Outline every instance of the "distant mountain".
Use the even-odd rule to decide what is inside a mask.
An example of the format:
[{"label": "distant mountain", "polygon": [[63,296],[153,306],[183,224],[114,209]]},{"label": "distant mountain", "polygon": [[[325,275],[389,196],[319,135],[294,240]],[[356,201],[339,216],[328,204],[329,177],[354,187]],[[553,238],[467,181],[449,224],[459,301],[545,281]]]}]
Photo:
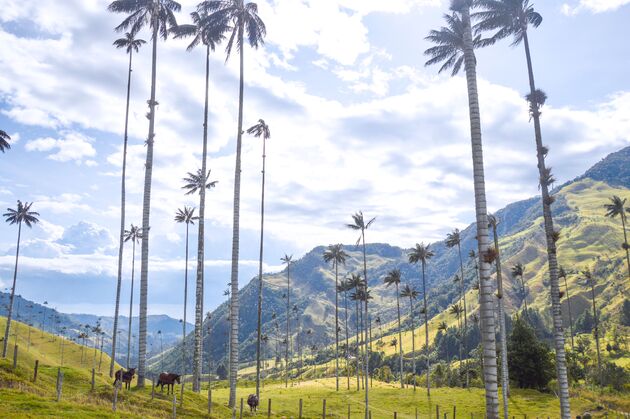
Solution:
[{"label": "distant mountain", "polygon": [[[47,302],[42,305],[25,299],[16,295],[14,303],[14,319],[34,326],[51,333],[60,333],[65,326],[64,334],[69,338],[76,339],[79,333],[86,330],[85,325],[93,327],[100,321],[101,327],[105,332],[104,351],[111,354],[111,335],[113,328],[113,316],[99,316],[88,314],[72,314],[62,313],[48,306]],[[178,320],[165,315],[149,315],[147,321],[147,328],[148,354],[152,356],[161,352],[161,347],[166,349],[181,341],[182,329],[182,323]],[[121,334],[118,344],[117,360],[121,362],[126,360],[127,344],[128,317],[119,316],[119,327]],[[10,294],[0,292],[0,315],[7,316]],[[138,317],[134,317],[132,321],[132,335],[138,336]],[[192,331],[193,325],[188,323],[187,329]],[[158,331],[162,332],[162,341],[160,342]],[[132,342],[137,346],[137,342],[132,336]],[[137,353],[132,352],[131,357],[137,357]]]}]

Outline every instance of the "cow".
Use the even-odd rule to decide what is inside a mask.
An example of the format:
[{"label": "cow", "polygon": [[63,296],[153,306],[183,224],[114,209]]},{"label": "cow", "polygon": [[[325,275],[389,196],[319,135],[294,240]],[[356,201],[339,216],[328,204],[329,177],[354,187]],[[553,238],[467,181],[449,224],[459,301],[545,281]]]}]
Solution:
[{"label": "cow", "polygon": [[167,394],[169,394],[171,390],[174,392],[174,387],[175,383],[180,384],[180,379],[181,375],[170,373],[161,373],[158,380],[156,385],[161,387],[161,393],[165,384],[167,387]]},{"label": "cow", "polygon": [[252,412],[258,411],[257,410],[259,403],[259,397],[254,394],[250,394],[247,399],[247,404],[249,405],[251,413]]},{"label": "cow", "polygon": [[125,385],[125,389],[129,389],[130,387],[131,382],[133,379],[135,375],[136,368],[132,368],[127,371],[125,371],[122,369],[118,370],[115,374],[115,380],[113,384],[115,386],[117,385],[119,381],[123,382]]}]

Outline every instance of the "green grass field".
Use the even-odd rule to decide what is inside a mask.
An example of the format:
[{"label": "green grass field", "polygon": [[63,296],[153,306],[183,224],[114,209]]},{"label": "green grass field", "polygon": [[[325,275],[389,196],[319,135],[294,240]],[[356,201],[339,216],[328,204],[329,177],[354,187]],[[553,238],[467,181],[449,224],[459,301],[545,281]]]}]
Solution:
[{"label": "green grass field", "polygon": [[[56,402],[55,381],[61,359],[60,338],[31,328],[31,346],[27,351],[29,327],[16,322],[12,328],[11,349],[14,344],[16,330],[19,349],[17,370],[12,369],[12,355],[0,362],[0,418],[115,418],[159,418],[172,417],[172,397],[156,391],[155,397],[151,399],[151,382],[143,389],[122,390],[119,396],[117,413],[112,412],[113,386],[108,374],[109,356],[103,355],[102,372],[98,372],[99,351],[94,358],[94,351],[71,342],[64,341],[63,391],[60,403]],[[272,418],[298,418],[299,400],[303,399],[303,418],[322,417],[323,398],[327,404],[327,418],[346,418],[349,405],[352,417],[362,417],[364,393],[351,386],[351,391],[345,390],[345,381],[341,379],[341,391],[336,393],[334,377],[289,384],[289,388],[278,382],[265,385],[262,392],[261,408],[256,417],[266,417],[268,398],[272,400]],[[434,417],[436,406],[451,419],[454,405],[459,417],[482,417],[484,409],[483,389],[463,389],[441,388],[433,389],[430,403],[426,396],[426,389],[419,387],[415,393],[412,388],[400,389],[396,385],[374,381],[370,394],[370,406],[373,418],[391,418],[396,411],[399,418],[415,418],[416,407],[421,418]],[[213,384],[213,416],[207,414],[207,385],[200,395],[186,390],[183,406],[177,408],[177,416],[188,418],[228,418],[232,415],[227,407],[228,392],[225,381]],[[532,391],[514,390],[510,399],[511,415],[534,417],[557,417],[559,410],[558,400],[552,395]],[[598,404],[594,400],[602,397],[587,393],[585,397],[574,397],[571,402],[574,415],[595,409]],[[249,382],[238,389],[237,401],[255,391]],[[96,364],[95,391],[90,391],[91,368]],[[32,381],[35,359],[40,361],[37,383]],[[253,417],[245,404],[244,417]],[[5,319],[0,317],[0,330],[4,329]],[[618,402],[615,398],[603,402],[613,403]],[[82,349],[84,362],[80,363]],[[179,387],[175,392],[179,397]]]}]

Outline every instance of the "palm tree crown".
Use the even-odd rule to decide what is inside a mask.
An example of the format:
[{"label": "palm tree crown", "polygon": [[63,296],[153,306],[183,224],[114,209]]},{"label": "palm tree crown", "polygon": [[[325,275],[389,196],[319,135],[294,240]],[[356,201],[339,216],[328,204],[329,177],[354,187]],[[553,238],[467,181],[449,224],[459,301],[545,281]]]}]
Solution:
[{"label": "palm tree crown", "polygon": [[199,218],[194,215],[196,208],[192,207],[186,207],[186,206],[182,209],[178,209],[174,218],[177,223],[182,223],[194,225],[195,220]]},{"label": "palm tree crown", "polygon": [[147,42],[142,39],[136,39],[136,33],[127,32],[123,38],[120,38],[114,41],[113,44],[116,48],[120,49],[125,48],[128,54],[133,51],[138,52],[141,46]]},{"label": "palm tree crown", "polygon": [[[206,181],[210,176],[211,170],[209,170],[205,179],[202,172],[199,168],[197,173],[188,172],[187,177],[183,178],[185,185],[181,188],[187,190],[186,195],[190,195],[200,191]],[[212,181],[205,184],[205,188],[208,189],[214,188],[219,181]]]},{"label": "palm tree crown", "polygon": [[426,266],[427,261],[434,256],[434,252],[430,249],[430,245],[426,245],[423,243],[419,244],[416,244],[414,248],[413,247],[408,256],[409,262],[415,264],[419,262]]},{"label": "palm tree crown", "polygon": [[455,229],[452,233],[448,233],[447,235],[446,244],[448,248],[452,248],[457,246],[461,244],[461,235],[459,229]]},{"label": "palm tree crown", "polygon": [[191,12],[192,24],[181,24],[171,28],[170,32],[174,35],[174,39],[194,37],[186,50],[191,51],[197,46],[202,44],[213,51],[219,43],[225,39],[224,33],[230,28],[217,22],[213,22],[208,19],[208,14],[204,12]]},{"label": "palm tree crown", "polygon": [[147,23],[151,29],[155,30],[156,23],[158,35],[164,39],[168,38],[169,27],[173,27],[177,25],[176,19],[174,13],[181,11],[181,6],[178,2],[171,0],[115,0],[107,7],[110,12],[130,14],[124,21],[114,29],[118,32],[129,29],[130,33],[136,35]]},{"label": "palm tree crown", "polygon": [[541,15],[535,11],[529,0],[477,0],[477,3],[483,10],[474,14],[473,17],[477,18],[480,22],[475,25],[476,34],[482,31],[497,31],[491,38],[487,40],[484,46],[492,44],[499,40],[512,36],[513,38],[512,46],[516,46],[522,42],[527,30],[528,26],[531,25],[536,28],[541,24],[543,19]]},{"label": "palm tree crown", "polygon": [[7,213],[3,214],[7,221],[10,225],[23,223],[30,228],[33,225],[39,222],[38,217],[41,215],[38,213],[30,210],[33,203],[26,202],[22,203],[19,199],[17,202],[17,209],[7,208]]},{"label": "palm tree crown", "polygon": [[5,132],[6,131],[0,130],[0,151],[5,152],[5,149],[10,149],[11,147],[9,142],[10,138],[10,136]]},{"label": "palm tree crown", "polygon": [[393,269],[387,273],[383,280],[385,284],[389,287],[391,285],[399,285],[401,282],[401,271],[398,269]]},{"label": "palm tree crown", "polygon": [[[352,224],[346,224],[346,227],[352,229],[352,230],[363,231],[369,228],[372,224],[375,221],[376,217],[373,218],[366,223],[363,215],[362,210],[352,215],[354,223]],[[361,240],[361,235],[357,241],[357,246]]]},{"label": "palm tree crown", "polygon": [[265,140],[269,139],[271,135],[270,134],[270,130],[268,126],[263,119],[259,119],[258,123],[254,125],[247,129],[247,133],[257,138],[261,137]]},{"label": "palm tree crown", "polygon": [[404,297],[409,298],[413,300],[417,299],[419,295],[419,293],[416,289],[411,287],[407,284],[403,287],[403,288],[400,293],[401,297]]},{"label": "palm tree crown", "polygon": [[611,218],[615,218],[616,216],[620,216],[625,219],[625,212],[630,212],[630,209],[625,207],[626,202],[627,200],[614,195],[613,197],[609,198],[611,202],[610,204],[605,204],[604,206],[606,210],[606,216]]},{"label": "palm tree crown", "polygon": [[520,263],[518,263],[512,267],[511,271],[512,275],[514,278],[518,277],[522,277],[524,273],[524,268],[522,264]]},{"label": "palm tree crown", "polygon": [[130,229],[124,231],[124,242],[129,242],[129,241],[137,243],[141,240],[142,236],[142,230],[140,227],[132,225],[131,223]]},{"label": "palm tree crown", "polygon": [[343,244],[334,244],[336,245],[331,245],[324,251],[323,258],[325,262],[332,262],[338,266],[340,264],[345,264],[346,258],[348,257],[347,253],[343,249]]}]

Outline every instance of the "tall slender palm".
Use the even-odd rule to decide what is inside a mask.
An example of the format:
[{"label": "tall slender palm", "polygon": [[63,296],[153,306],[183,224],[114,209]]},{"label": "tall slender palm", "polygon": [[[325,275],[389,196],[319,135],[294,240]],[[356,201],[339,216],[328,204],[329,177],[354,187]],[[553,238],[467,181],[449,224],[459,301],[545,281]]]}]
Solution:
[{"label": "tall slender palm", "polygon": [[118,321],[121,289],[122,283],[122,272],[124,241],[125,227],[126,189],[126,166],[128,139],[128,127],[130,98],[132,67],[132,58],[134,50],[137,54],[139,48],[147,42],[141,39],[136,39],[135,33],[126,33],[124,37],[116,40],[113,44],[118,49],[125,48],[129,55],[128,76],[126,99],[125,118],[123,144],[123,156],[121,180],[121,220],[119,238],[118,265],[116,297],[113,331],[114,341],[112,347],[112,354],[110,366],[110,377],[113,377],[116,343],[115,345],[118,326]]},{"label": "tall slender palm", "polygon": [[[461,234],[458,228],[447,234],[446,244],[448,248],[452,248],[457,247],[460,265],[460,293],[463,304],[464,315],[463,346],[465,356],[468,358],[467,339],[468,328],[467,325],[467,309],[465,285],[464,281],[465,277],[463,265],[463,260],[461,248]],[[469,387],[469,370],[466,366],[466,379],[465,386]]]},{"label": "tall slender palm", "polygon": [[434,252],[430,250],[430,246],[423,243],[421,244],[417,244],[412,249],[408,255],[408,261],[413,264],[421,263],[423,298],[423,311],[425,323],[425,340],[427,375],[427,395],[430,396],[430,371],[429,348],[428,319],[428,311],[426,281],[425,275],[426,273],[426,266],[429,260],[434,256]]},{"label": "tall slender palm", "polygon": [[401,297],[409,298],[410,309],[410,313],[412,336],[412,346],[413,378],[414,392],[416,388],[416,367],[415,344],[415,336],[414,317],[413,302],[419,297],[419,292],[414,288],[410,287],[407,283],[401,292]]},{"label": "tall slender palm", "polygon": [[[203,329],[203,295],[204,291],[203,268],[204,253],[203,249],[204,245],[204,230],[201,219],[202,211],[200,210],[198,218],[199,229],[197,265],[196,290],[194,347],[193,356],[193,391],[200,392],[200,386],[203,352]],[[205,206],[205,190],[215,188],[219,181],[209,181],[211,170],[205,172],[199,168],[196,173],[188,172],[186,177],[183,179],[184,185],[182,188],[186,190],[186,195],[190,195],[199,192],[200,198],[203,193],[204,198],[200,200],[200,204]],[[201,266],[199,265],[201,257]]]},{"label": "tall slender palm", "polygon": [[599,319],[596,307],[595,294],[595,280],[592,274],[589,269],[587,269],[581,272],[586,282],[585,286],[586,285],[590,287],[591,291],[591,298],[593,314],[594,324],[594,334],[596,346],[597,359],[597,363],[598,377],[600,381],[599,385],[603,385],[603,379],[601,365],[600,343],[599,340]]},{"label": "tall slender palm", "polygon": [[527,304],[527,289],[524,283],[524,273],[525,267],[520,263],[518,263],[512,267],[511,272],[512,277],[518,281],[520,281],[521,288],[521,292],[523,296],[523,301],[525,313],[525,317],[529,323],[529,314]]},{"label": "tall slender palm", "polygon": [[473,39],[470,14],[471,0],[451,0],[452,15],[446,17],[448,26],[438,31],[431,31],[427,39],[438,45],[424,52],[431,57],[427,65],[445,61],[440,70],[452,68],[452,75],[457,74],[463,62],[466,76],[468,95],[474,182],[478,250],[480,277],[480,304],[483,357],[483,369],[486,400],[486,413],[489,418],[496,418],[499,414],[494,310],[492,285],[490,279],[491,265],[484,261],[484,256],[489,248],[487,210],[480,111],[477,86],[476,63],[474,48],[483,45],[484,41],[477,36]]},{"label": "tall slender palm", "polygon": [[[174,218],[177,223],[182,223],[186,225],[185,252],[185,264],[184,287],[184,300],[182,328],[182,375],[185,375],[187,362],[186,357],[186,335],[187,313],[188,281],[188,268],[189,246],[189,231],[190,225],[193,225],[198,218],[195,214],[195,207],[185,207],[182,209],[178,209]],[[182,381],[181,390],[183,396],[184,381]]]},{"label": "tall slender palm", "polygon": [[287,301],[286,318],[286,333],[285,340],[286,338],[285,359],[285,387],[288,388],[289,368],[289,350],[291,345],[290,342],[290,268],[293,262],[292,255],[288,255],[284,254],[286,255],[280,259],[288,267],[286,268],[287,274],[287,293],[286,297]]},{"label": "tall slender palm", "polygon": [[489,42],[492,43],[508,37],[512,37],[512,46],[516,46],[523,42],[525,51],[530,91],[527,97],[530,115],[534,122],[535,139],[537,156],[537,165],[539,172],[539,182],[542,198],[543,216],[547,248],[551,294],[552,298],[552,313],[554,328],[554,341],[556,353],[556,369],[560,392],[559,396],[562,418],[567,419],[571,416],[569,398],[569,387],[565,355],[563,323],[561,309],[556,242],[559,236],[558,232],[554,229],[551,206],[555,199],[549,194],[549,187],[554,181],[550,166],[546,167],[545,159],[549,151],[543,144],[540,120],[541,109],[545,102],[547,97],[543,91],[536,88],[528,35],[528,29],[530,25],[536,28],[541,24],[543,19],[541,15],[535,11],[529,0],[479,0],[478,3],[483,9],[475,15],[480,20],[475,28],[477,32],[486,31],[495,31]]},{"label": "tall slender palm", "polygon": [[[357,247],[362,242],[363,258],[363,278],[365,282],[365,289],[368,293],[369,283],[367,273],[365,231],[372,225],[376,218],[373,218],[366,222],[362,210],[352,215],[353,223],[345,225],[348,228],[356,231],[360,231],[361,233],[356,243]],[[369,411],[369,392],[368,387],[369,365],[369,356],[367,348],[367,329],[365,330],[366,338],[365,340],[366,344],[366,348],[364,356],[365,380],[365,419],[368,419]],[[368,319],[368,299],[366,299],[364,308],[365,312],[365,318]]]},{"label": "tall slender palm", "polygon": [[349,341],[348,318],[348,298],[347,293],[351,288],[348,280],[342,280],[337,286],[337,292],[342,292],[344,295],[344,305],[345,319],[344,323],[345,329],[345,342],[346,362],[347,384],[347,389],[350,390],[350,357]]},{"label": "tall slender palm", "polygon": [[336,244],[334,245],[330,245],[326,251],[324,251],[323,258],[326,263],[332,262],[333,268],[335,272],[335,350],[336,366],[335,370],[336,380],[336,390],[339,391],[339,330],[340,332],[339,323],[339,293],[338,288],[339,284],[338,277],[338,272],[339,264],[344,264],[348,255],[343,249],[343,244]]},{"label": "tall slender palm", "polygon": [[394,269],[387,273],[383,280],[387,287],[394,285],[396,290],[397,313],[398,329],[398,341],[400,342],[399,349],[399,357],[400,379],[400,384],[401,388],[404,388],[403,360],[402,336],[401,327],[400,296],[402,296],[400,293],[399,288],[401,281],[401,273],[399,269]]},{"label": "tall slender palm", "polygon": [[4,154],[5,150],[7,150],[11,148],[11,146],[9,142],[11,138],[10,138],[9,134],[2,130],[0,130],[0,149]]},{"label": "tall slender palm", "polygon": [[31,210],[32,203],[26,202],[23,203],[19,200],[17,200],[17,209],[7,208],[7,212],[2,215],[10,225],[18,224],[18,231],[15,263],[13,279],[4,336],[2,356],[6,357],[7,352],[14,300],[18,267],[20,245],[22,225],[23,224],[30,228],[39,222],[39,213]]},{"label": "tall slender palm", "polygon": [[131,241],[132,243],[132,273],[131,278],[130,301],[128,331],[128,342],[126,368],[130,369],[131,338],[133,307],[133,303],[135,271],[135,253],[136,243],[139,243],[142,237],[142,230],[138,227],[131,224],[130,230],[124,230],[124,243]]},{"label": "tall slender palm", "polygon": [[628,243],[626,228],[626,224],[627,220],[626,212],[630,212],[630,208],[626,207],[626,198],[622,199],[615,195],[613,197],[609,198],[611,202],[610,204],[605,204],[604,206],[606,210],[606,216],[612,218],[619,216],[621,220],[623,230],[624,238],[624,242],[622,246],[626,253],[626,258],[628,269],[628,274],[630,278],[630,246]]},{"label": "tall slender palm", "polygon": [[504,419],[508,419],[509,415],[508,407],[509,385],[508,357],[507,346],[507,331],[505,321],[505,312],[502,273],[497,227],[501,221],[494,215],[488,214],[489,226],[493,232],[495,264],[496,270],[498,310],[500,335],[501,367],[501,381],[503,401],[503,409]]},{"label": "tall slender palm", "polygon": [[[201,44],[205,47],[205,78],[202,153],[200,174],[207,173],[207,149],[208,127],[209,95],[209,87],[210,77],[209,72],[210,54],[224,38],[224,34],[227,29],[224,25],[209,21],[207,13],[191,12],[192,23],[175,26],[171,30],[175,38],[193,38],[186,51],[191,51]],[[199,188],[198,244],[197,251],[196,294],[195,319],[195,338],[193,366],[193,390],[197,392],[200,390],[200,381],[202,365],[202,337],[203,311],[205,247],[205,202],[206,192],[204,188]]]},{"label": "tall slender palm", "polygon": [[226,48],[226,62],[235,47],[239,54],[240,62],[239,102],[238,118],[234,190],[233,225],[232,258],[231,274],[232,292],[230,340],[232,340],[230,358],[230,390],[229,405],[233,410],[235,416],[236,396],[236,386],[238,367],[238,325],[239,319],[238,288],[239,232],[241,168],[241,151],[243,128],[244,76],[244,58],[245,36],[247,34],[247,41],[251,47],[257,48],[263,44],[266,33],[265,24],[259,16],[257,4],[252,2],[247,3],[243,0],[206,0],[198,5],[199,13],[208,13],[210,21],[222,26],[232,28]]},{"label": "tall slender palm", "polygon": [[[147,116],[149,120],[149,126],[146,144],[147,148],[143,197],[142,226],[143,233],[141,251],[141,266],[139,334],[138,379],[137,383],[138,387],[144,387],[146,362],[147,326],[148,265],[149,251],[150,211],[155,129],[156,93],[157,63],[157,45],[158,37],[167,40],[169,27],[176,26],[175,13],[180,11],[181,7],[179,3],[173,0],[114,0],[108,7],[109,12],[124,13],[129,15],[114,29],[118,32],[129,29],[129,33],[136,34],[147,24],[152,32],[152,57],[151,90],[150,98],[148,102],[149,110]],[[113,363],[109,369],[113,372]]]},{"label": "tall slender palm", "polygon": [[355,334],[356,342],[356,362],[357,386],[357,390],[361,389],[360,388],[360,367],[361,363],[360,358],[360,341],[361,339],[359,327],[360,329],[360,315],[359,300],[360,302],[359,294],[359,290],[363,287],[365,283],[361,276],[357,274],[352,274],[348,280],[348,284],[349,290],[356,290],[351,295],[351,300],[355,301],[355,305],[356,311],[355,317],[356,335]]},{"label": "tall slender palm", "polygon": [[256,365],[256,395],[260,398],[260,374],[261,352],[262,326],[262,312],[263,290],[263,278],[262,274],[263,264],[264,225],[265,193],[265,180],[266,172],[265,168],[266,156],[266,142],[270,137],[270,129],[263,119],[259,119],[258,123],[248,129],[247,133],[257,138],[262,138],[263,142],[262,165],[261,209],[261,223],[260,236],[259,259],[258,303],[257,312],[257,342]]},{"label": "tall slender palm", "polygon": [[563,278],[565,286],[566,298],[568,310],[569,322],[570,330],[571,350],[573,351],[575,350],[574,346],[574,342],[573,321],[571,307],[571,303],[568,285],[567,278],[567,273],[561,265],[559,268],[559,278]]},{"label": "tall slender palm", "polygon": [[[440,331],[445,334],[448,329],[448,326],[446,322],[444,321],[442,321],[442,322],[438,324],[437,330]],[[448,349],[448,344],[446,344],[445,347],[446,351],[447,365],[450,369],[450,361]]]}]

